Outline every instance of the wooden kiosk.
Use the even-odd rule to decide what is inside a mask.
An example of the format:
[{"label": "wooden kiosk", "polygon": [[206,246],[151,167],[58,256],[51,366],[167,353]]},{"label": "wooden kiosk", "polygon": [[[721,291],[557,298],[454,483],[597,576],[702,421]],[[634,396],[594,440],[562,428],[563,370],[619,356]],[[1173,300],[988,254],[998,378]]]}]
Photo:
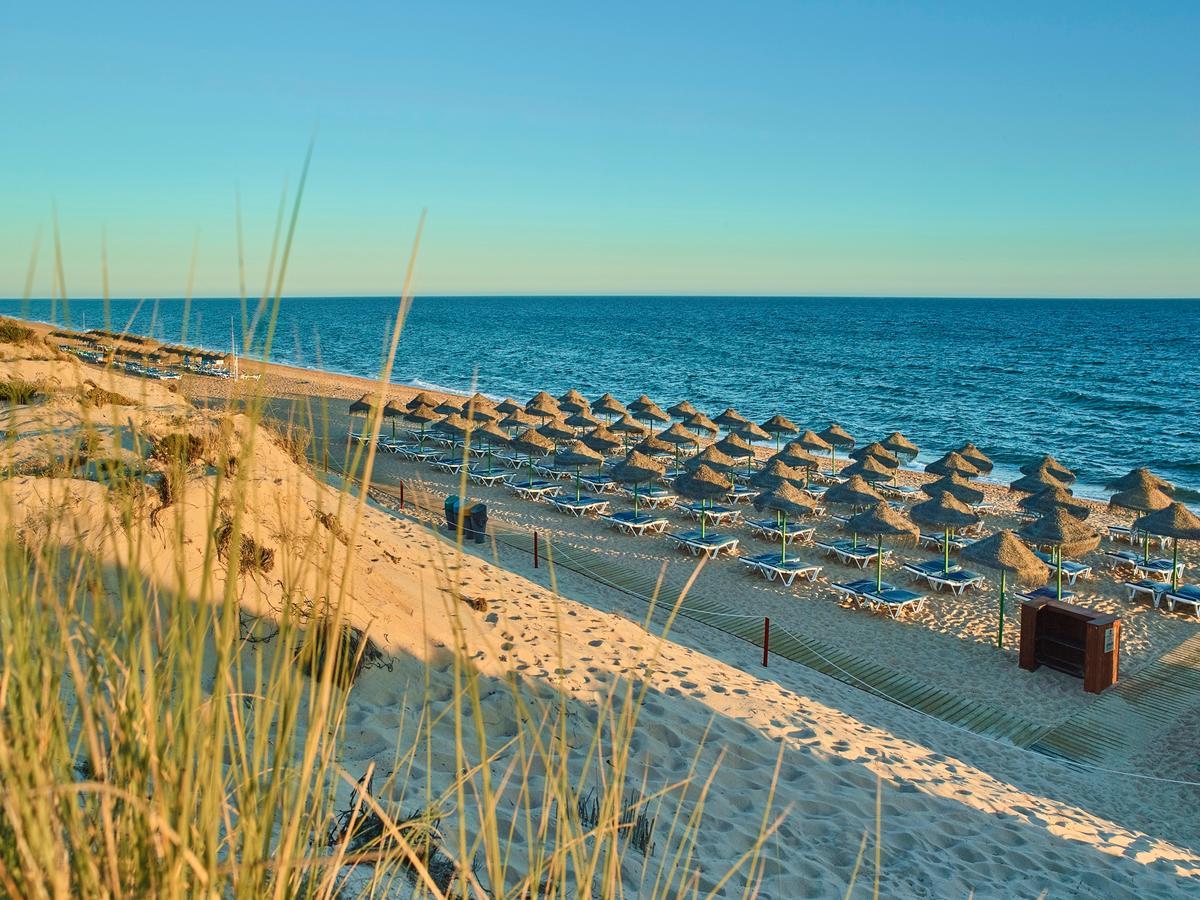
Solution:
[{"label": "wooden kiosk", "polygon": [[1118,680],[1118,672],[1121,621],[1118,616],[1099,614],[1091,610],[1053,599],[1040,598],[1022,603],[1019,666],[1032,671],[1044,665],[1083,679],[1085,691],[1098,694]]}]

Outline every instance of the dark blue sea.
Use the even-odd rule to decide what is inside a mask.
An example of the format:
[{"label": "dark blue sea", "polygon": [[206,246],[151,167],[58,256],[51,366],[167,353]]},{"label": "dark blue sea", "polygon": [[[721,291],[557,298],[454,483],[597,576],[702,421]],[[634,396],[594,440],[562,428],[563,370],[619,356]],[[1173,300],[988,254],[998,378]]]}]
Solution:
[{"label": "dark blue sea", "polygon": [[[527,399],[540,388],[557,395],[574,386],[590,397],[609,390],[626,402],[645,392],[665,407],[685,398],[712,415],[730,405],[759,421],[776,412],[818,430],[835,419],[862,441],[899,429],[923,448],[923,460],[971,438],[997,462],[996,480],[1007,480],[1018,465],[1047,451],[1078,471],[1078,493],[1101,497],[1103,481],[1143,464],[1186,489],[1185,499],[1200,500],[1200,301],[1146,301],[865,298],[569,297],[421,298],[416,299],[402,337],[392,380],[401,383]],[[271,355],[274,360],[364,376],[377,376],[398,302],[395,298],[297,298],[282,300]],[[185,331],[183,300],[111,301],[111,324],[134,332],[226,351],[231,345],[231,324],[240,346],[253,318],[237,299],[192,300]],[[0,313],[66,324],[68,314],[61,303],[0,301]],[[104,325],[103,302],[72,300],[69,325],[90,328]],[[262,355],[265,326],[261,320],[251,342],[254,354]]]}]

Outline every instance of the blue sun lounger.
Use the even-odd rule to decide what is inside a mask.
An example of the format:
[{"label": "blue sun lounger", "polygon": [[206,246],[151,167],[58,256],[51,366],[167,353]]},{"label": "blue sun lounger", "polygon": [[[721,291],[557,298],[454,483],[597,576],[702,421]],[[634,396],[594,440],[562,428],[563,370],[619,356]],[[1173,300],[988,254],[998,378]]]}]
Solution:
[{"label": "blue sun lounger", "polygon": [[1163,595],[1171,588],[1169,583],[1154,579],[1142,579],[1137,581],[1125,581],[1123,584],[1126,589],[1128,599],[1132,601],[1142,596],[1147,596],[1154,608],[1158,608],[1163,599]]},{"label": "blue sun lounger", "polygon": [[740,518],[742,514],[741,510],[719,505],[705,505],[699,502],[678,503],[676,508],[684,512],[693,518],[699,519],[702,517],[708,521],[720,525],[728,524]]},{"label": "blue sun lounger", "polygon": [[779,579],[785,586],[790,586],[797,577],[814,582],[822,567],[796,559],[782,559],[779,553],[767,553],[749,557],[740,557],[743,563],[769,580]]},{"label": "blue sun lounger", "polygon": [[[767,540],[780,541],[783,536],[783,531],[776,519],[750,519],[745,521],[754,534]],[[815,533],[815,526],[794,526],[789,522],[787,530],[787,537],[788,543],[809,543],[813,540]]]},{"label": "blue sun lounger", "polygon": [[961,595],[965,590],[981,585],[985,580],[981,574],[962,569],[959,565],[952,565],[949,571],[945,571],[944,560],[937,559],[918,563],[910,563],[903,566],[904,571],[914,575],[919,580],[924,580],[928,585],[936,590],[947,588],[956,595]]},{"label": "blue sun lounger", "polygon": [[577,498],[573,496],[552,496],[546,498],[548,503],[558,511],[579,517],[591,512],[603,514],[608,512],[610,501],[602,498],[583,495]]},{"label": "blue sun lounger", "polygon": [[668,532],[666,536],[678,546],[689,551],[694,556],[704,555],[709,558],[715,558],[723,551],[733,554],[736,550],[738,545],[738,537],[714,533],[701,534],[700,530],[691,530],[682,532]]},{"label": "blue sun lounger", "polygon": [[[843,539],[828,542],[816,541],[815,546],[823,550],[829,555],[836,555],[841,563],[848,564],[852,563],[864,569],[871,563],[875,561],[878,554],[876,547],[861,542],[856,548],[853,541]],[[885,562],[890,559],[893,552],[889,549],[884,549],[882,558]]]},{"label": "blue sun lounger", "polygon": [[474,483],[489,486],[493,486],[506,480],[511,477],[512,473],[510,469],[499,467],[493,467],[489,468],[468,468],[467,475],[470,480]]},{"label": "blue sun lounger", "polygon": [[[1074,585],[1079,576],[1090,575],[1093,570],[1091,566],[1063,559],[1061,563],[1062,571],[1069,584]],[[1056,573],[1058,567],[1050,555],[1041,551],[1035,551],[1035,555],[1049,566]]]},{"label": "blue sun lounger", "polygon": [[875,611],[881,611],[885,612],[894,619],[898,619],[903,612],[910,609],[920,613],[926,596],[904,589],[897,588],[889,590],[870,590],[861,595],[860,605],[865,605]]},{"label": "blue sun lounger", "polygon": [[594,493],[601,493],[615,489],[618,483],[609,475],[600,475],[581,475],[579,478],[580,483],[590,491]]},{"label": "blue sun lounger", "polygon": [[554,493],[561,491],[564,486],[560,483],[536,479],[524,479],[520,480],[507,482],[507,486],[522,499],[537,500]]},{"label": "blue sun lounger", "polygon": [[1020,599],[1029,601],[1044,600],[1067,600],[1075,595],[1073,591],[1066,590],[1062,591],[1061,599],[1055,586],[1048,585],[1034,590],[1015,594]]},{"label": "blue sun lounger", "polygon": [[842,583],[832,583],[831,586],[835,591],[844,596],[860,608],[868,604],[867,595],[872,592],[897,590],[897,586],[889,582],[884,581],[877,586],[876,579],[861,579]]},{"label": "blue sun lounger", "polygon": [[1195,616],[1200,617],[1200,586],[1192,585],[1182,585],[1178,588],[1166,591],[1163,596],[1167,603],[1169,609],[1173,611],[1178,606],[1184,606],[1190,609]]},{"label": "blue sun lounger", "polygon": [[635,512],[630,510],[600,515],[600,519],[623,533],[639,536],[648,532],[653,533],[663,533],[670,521],[664,517],[642,511]]}]

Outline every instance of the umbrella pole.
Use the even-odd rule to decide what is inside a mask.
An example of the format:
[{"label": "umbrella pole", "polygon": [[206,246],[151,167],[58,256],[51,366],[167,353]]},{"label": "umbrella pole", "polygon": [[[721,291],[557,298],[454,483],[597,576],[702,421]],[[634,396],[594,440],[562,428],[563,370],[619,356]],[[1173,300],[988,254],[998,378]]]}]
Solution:
[{"label": "umbrella pole", "polygon": [[878,535],[877,550],[877,591],[881,591],[882,581],[882,534]]},{"label": "umbrella pole", "polygon": [[581,498],[580,475],[580,467],[577,467],[576,480],[575,478],[576,488],[576,501],[578,502]]},{"label": "umbrella pole", "polygon": [[1173,538],[1173,559],[1172,578],[1171,582],[1173,591],[1178,589],[1178,537]]},{"label": "umbrella pole", "polygon": [[1006,572],[1001,569],[999,612],[997,647],[1002,649],[1003,643],[1004,617],[1005,615],[1005,602]]},{"label": "umbrella pole", "polygon": [[781,535],[782,537],[781,558],[781,562],[786,562],[787,538],[787,526],[788,518],[785,513],[782,517]]},{"label": "umbrella pole", "polygon": [[639,498],[638,489],[638,484],[635,480],[634,485],[634,513],[636,518],[638,512],[638,502]]},{"label": "umbrella pole", "polygon": [[1149,544],[1149,539],[1150,535],[1148,531],[1144,531],[1144,563],[1148,564]]},{"label": "umbrella pole", "polygon": [[949,556],[950,546],[949,542],[950,538],[950,529],[947,527],[944,534],[944,570],[943,574],[949,573]]},{"label": "umbrella pole", "polygon": [[1060,602],[1062,598],[1062,550],[1061,545],[1057,548],[1057,554],[1056,558],[1057,566],[1057,598]]}]

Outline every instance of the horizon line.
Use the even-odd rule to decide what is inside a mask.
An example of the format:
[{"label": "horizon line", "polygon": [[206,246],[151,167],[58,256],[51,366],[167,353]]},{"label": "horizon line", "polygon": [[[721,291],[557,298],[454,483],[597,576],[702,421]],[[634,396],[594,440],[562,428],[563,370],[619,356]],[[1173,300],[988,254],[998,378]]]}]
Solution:
[{"label": "horizon line", "polygon": [[[522,299],[545,298],[600,299],[639,298],[684,299],[779,299],[812,300],[949,300],[983,301],[994,300],[1027,301],[1153,301],[1200,302],[1200,295],[1020,295],[988,294],[966,295],[944,294],[833,294],[625,292],[608,293],[568,292],[484,293],[432,292],[414,294],[412,299]],[[99,296],[61,297],[0,297],[0,302],[104,302],[130,302],[181,301],[186,299],[195,302],[244,299],[248,302],[262,300],[261,295],[242,297],[237,295],[177,296],[147,296],[103,297]],[[282,294],[281,300],[328,299],[400,299],[400,293],[333,294],[317,293]]]}]

